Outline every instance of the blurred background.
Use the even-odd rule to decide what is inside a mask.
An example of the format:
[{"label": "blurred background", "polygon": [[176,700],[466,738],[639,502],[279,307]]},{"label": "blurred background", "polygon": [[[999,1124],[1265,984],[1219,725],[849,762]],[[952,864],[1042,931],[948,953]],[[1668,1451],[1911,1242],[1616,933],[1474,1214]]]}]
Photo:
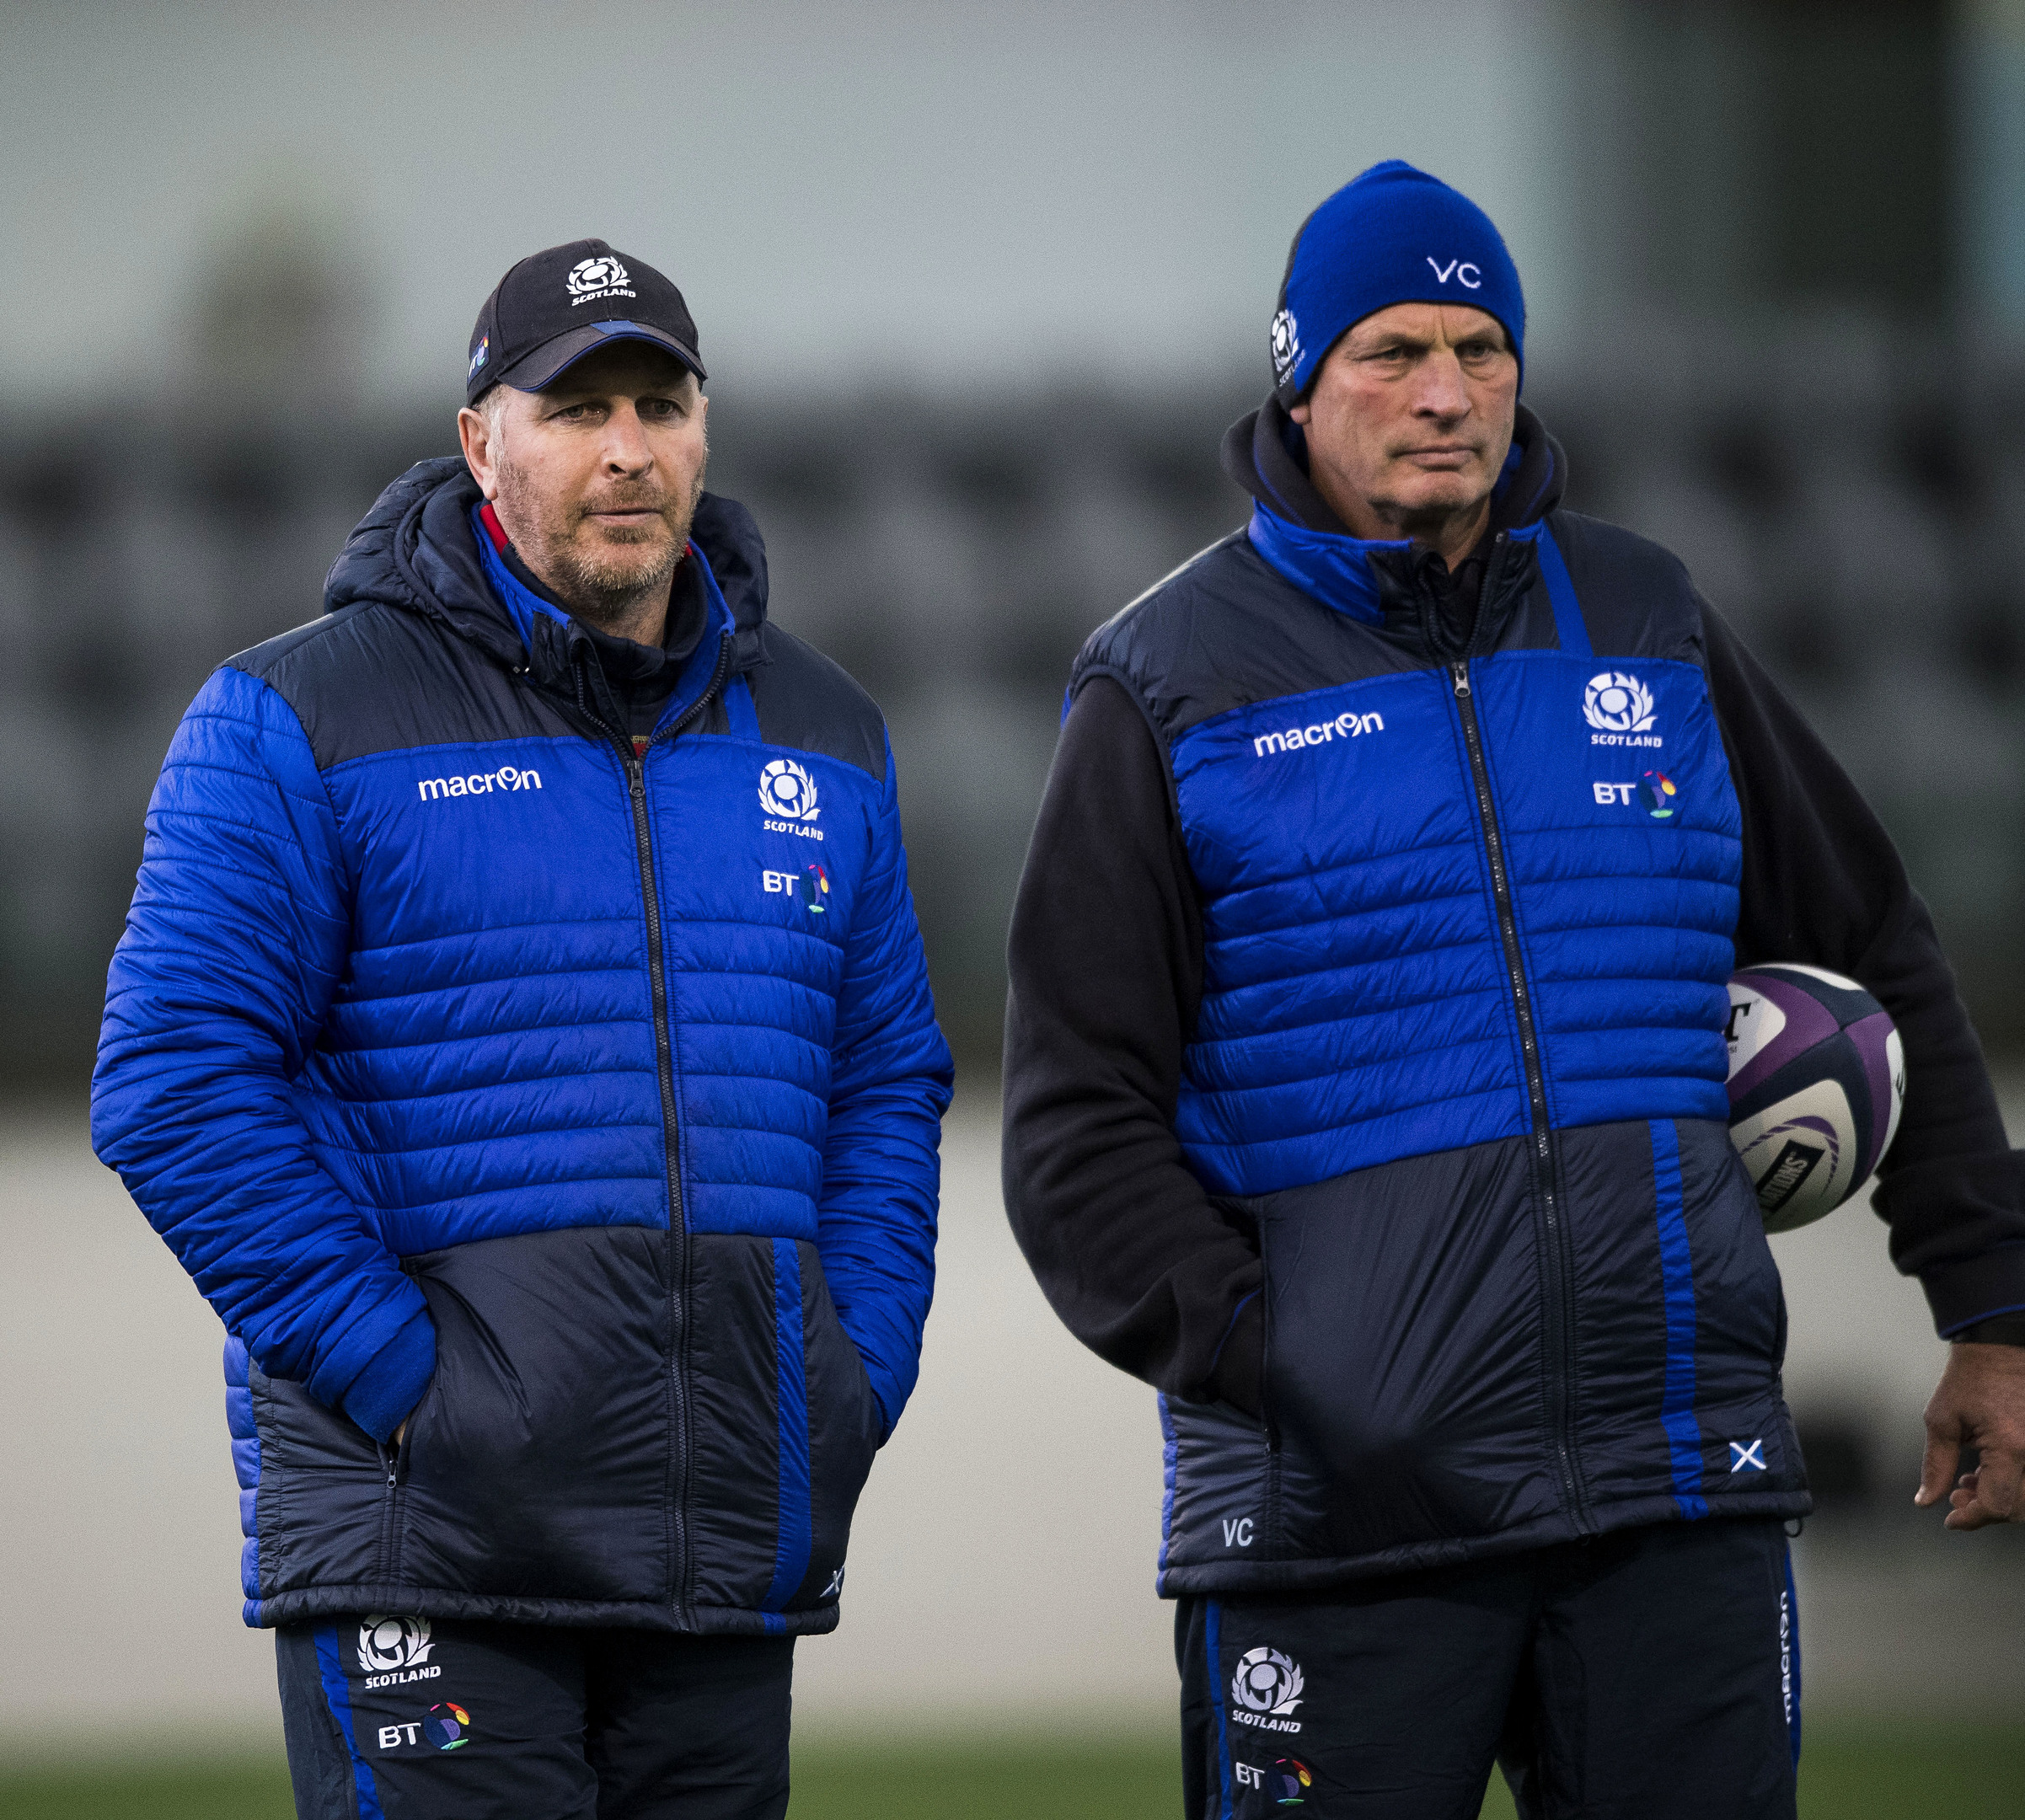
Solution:
[{"label": "blurred background", "polygon": [[[1221,430],[1267,390],[1266,332],[1290,234],[1320,197],[1374,160],[1402,155],[1469,190],[1502,225],[1530,304],[1527,398],[1570,451],[1572,504],[1668,543],[1803,706],[1886,819],[1934,912],[2025,1138],[2025,0],[1831,4],[1553,0],[931,4],[104,4],[10,0],[1,12],[0,592],[0,1363],[10,1383],[0,1516],[0,1813],[91,1812],[80,1774],[122,1812],[280,1813],[270,1651],[237,1625],[237,1530],[211,1316],[88,1148],[82,1111],[105,966],[131,892],[147,793],[179,712],[221,658],[314,616],[329,562],[381,487],[414,460],[451,451],[469,324],[504,268],[537,247],[595,234],[667,270],[688,294],[712,375],[712,486],[749,504],[769,540],[774,615],[852,668],[889,715],[937,998],[959,1057],[941,1289],[920,1396],[872,1480],[842,1630],[802,1649],[803,1812],[958,1813],[1037,1777],[1013,1812],[1171,1813],[1168,1613],[1149,1594],[1160,1469],[1151,1400],[1059,1333],[1003,1232],[994,1147],[1004,929],[1072,656],[1089,630],[1247,511],[1215,462]],[[2019,1539],[1951,1537],[1910,1512],[1922,1405],[1942,1352],[1865,1210],[1779,1242],[1793,1314],[1788,1381],[1822,1502],[1800,1544],[1813,1812],[1895,1813],[1899,1773],[1960,1813],[2025,1814],[1995,1761],[2025,1769]]]}]

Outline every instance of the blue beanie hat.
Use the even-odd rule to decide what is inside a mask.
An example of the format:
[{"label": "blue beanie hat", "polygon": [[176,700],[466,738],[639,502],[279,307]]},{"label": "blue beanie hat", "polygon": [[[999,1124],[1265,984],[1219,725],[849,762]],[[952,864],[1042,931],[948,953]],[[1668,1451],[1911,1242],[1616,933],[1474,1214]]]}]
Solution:
[{"label": "blue beanie hat", "polygon": [[1363,318],[1400,302],[1458,302],[1487,311],[1505,328],[1523,372],[1524,300],[1519,274],[1497,228],[1481,208],[1454,189],[1399,159],[1374,164],[1312,211],[1294,238],[1270,335],[1276,388],[1283,406],[1298,401],[1337,340]]}]

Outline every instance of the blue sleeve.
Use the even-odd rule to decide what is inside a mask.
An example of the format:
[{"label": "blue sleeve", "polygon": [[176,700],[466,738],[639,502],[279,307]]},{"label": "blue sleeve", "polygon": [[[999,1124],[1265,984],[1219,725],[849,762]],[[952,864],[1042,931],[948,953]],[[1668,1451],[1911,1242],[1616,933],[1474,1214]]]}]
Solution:
[{"label": "blue sleeve", "polygon": [[890,1434],[915,1384],[924,1325],[932,1295],[938,1201],[940,1119],[950,1100],[951,1059],[935,1020],[923,948],[908,886],[890,748],[873,848],[847,950],[835,1042],[817,1247],[840,1321],[860,1352]]},{"label": "blue sleeve", "polygon": [[93,1142],[224,1322],[269,1374],[303,1382],[314,1395],[383,1440],[419,1400],[434,1369],[434,1335],[423,1298],[362,1213],[318,1161],[291,1097],[348,963],[349,889],[336,822],[306,736],[292,709],[266,684],[229,667],[213,675],[179,726],[149,808],[142,866],[125,931],[112,962],[93,1092]]}]

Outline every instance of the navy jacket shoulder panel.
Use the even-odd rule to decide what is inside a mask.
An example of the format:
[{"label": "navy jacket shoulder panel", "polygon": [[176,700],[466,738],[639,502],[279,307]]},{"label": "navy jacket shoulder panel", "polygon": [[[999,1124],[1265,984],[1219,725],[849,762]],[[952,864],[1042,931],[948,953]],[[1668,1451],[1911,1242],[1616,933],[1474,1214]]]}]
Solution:
[{"label": "navy jacket shoulder panel", "polygon": [[753,628],[753,665],[747,675],[763,738],[768,742],[817,752],[859,767],[882,783],[887,774],[886,733],[882,714],[869,694],[838,664],[801,640],[768,624]]},{"label": "navy jacket shoulder panel", "polygon": [[475,651],[441,621],[379,602],[364,602],[346,608],[235,656],[228,664],[266,682],[292,708],[307,731],[319,770],[389,750],[577,733],[557,706]]},{"label": "navy jacket shoulder panel", "polygon": [[1617,525],[1571,511],[1555,511],[1546,521],[1565,563],[1595,652],[1599,656],[1649,657],[1705,665],[1701,604],[1683,562],[1665,548]]},{"label": "navy jacket shoulder panel", "polygon": [[1238,707],[1368,677],[1425,666],[1426,662],[1397,632],[1339,613],[1277,573],[1240,530],[1213,545],[1094,632],[1071,672],[1070,697],[1093,675],[1113,675],[1139,700],[1164,741]]}]

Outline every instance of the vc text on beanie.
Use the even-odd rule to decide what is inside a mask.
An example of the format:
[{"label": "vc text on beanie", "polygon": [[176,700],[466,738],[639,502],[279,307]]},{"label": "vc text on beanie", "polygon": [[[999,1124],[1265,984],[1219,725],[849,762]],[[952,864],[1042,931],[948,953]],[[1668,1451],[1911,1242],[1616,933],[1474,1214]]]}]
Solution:
[{"label": "vc text on beanie", "polygon": [[1523,373],[1524,301],[1519,274],[1497,228],[1477,205],[1442,181],[1400,160],[1388,160],[1364,171],[1315,208],[1294,236],[1271,330],[1271,350],[1277,392],[1283,405],[1291,406],[1306,389],[1331,346],[1353,324],[1375,312],[1401,302],[1457,302],[1485,310],[1505,328]]}]

